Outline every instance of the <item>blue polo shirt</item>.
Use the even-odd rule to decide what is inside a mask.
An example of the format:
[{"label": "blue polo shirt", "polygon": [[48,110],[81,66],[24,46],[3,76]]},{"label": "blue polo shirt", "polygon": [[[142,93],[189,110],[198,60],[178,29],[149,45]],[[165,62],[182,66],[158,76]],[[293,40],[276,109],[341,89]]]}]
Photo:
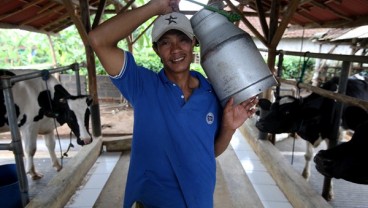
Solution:
[{"label": "blue polo shirt", "polygon": [[199,80],[199,88],[195,89],[189,99],[185,101],[183,93],[179,87],[168,79],[163,70],[157,73],[137,65],[131,53],[125,51],[125,62],[119,75],[111,77],[112,81],[134,108],[134,124],[131,157],[124,199],[124,207],[131,207],[135,201],[140,201],[146,207],[175,208],[190,207],[213,208],[213,196],[216,179],[216,166],[214,150],[214,141],[221,119],[222,108],[210,84],[200,73],[193,71],[189,72]]}]

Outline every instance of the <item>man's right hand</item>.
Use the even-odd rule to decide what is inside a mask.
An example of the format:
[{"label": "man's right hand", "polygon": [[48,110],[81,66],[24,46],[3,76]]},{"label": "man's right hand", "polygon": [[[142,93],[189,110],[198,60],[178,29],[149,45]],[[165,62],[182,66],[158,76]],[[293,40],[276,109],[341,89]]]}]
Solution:
[{"label": "man's right hand", "polygon": [[162,15],[173,12],[179,12],[179,4],[180,0],[152,0],[147,4],[151,4],[149,5],[152,6],[158,9],[158,14]]}]

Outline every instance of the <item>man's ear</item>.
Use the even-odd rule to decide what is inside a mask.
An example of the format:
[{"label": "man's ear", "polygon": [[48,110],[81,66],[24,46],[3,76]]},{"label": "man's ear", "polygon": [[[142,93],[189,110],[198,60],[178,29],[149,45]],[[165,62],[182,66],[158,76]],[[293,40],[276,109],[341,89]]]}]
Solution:
[{"label": "man's ear", "polygon": [[199,47],[199,41],[195,38],[197,37],[193,37],[193,42],[192,40],[193,47],[196,46],[194,47]]},{"label": "man's ear", "polygon": [[152,47],[156,54],[159,56],[158,49],[157,48],[157,44],[154,44]]}]

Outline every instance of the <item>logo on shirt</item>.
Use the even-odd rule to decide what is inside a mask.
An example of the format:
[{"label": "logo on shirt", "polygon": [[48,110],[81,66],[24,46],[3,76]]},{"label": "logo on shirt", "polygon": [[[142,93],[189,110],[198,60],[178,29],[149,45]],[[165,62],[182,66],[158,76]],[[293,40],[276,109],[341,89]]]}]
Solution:
[{"label": "logo on shirt", "polygon": [[207,125],[208,124],[212,124],[214,121],[214,114],[211,112],[209,112],[206,116]]}]

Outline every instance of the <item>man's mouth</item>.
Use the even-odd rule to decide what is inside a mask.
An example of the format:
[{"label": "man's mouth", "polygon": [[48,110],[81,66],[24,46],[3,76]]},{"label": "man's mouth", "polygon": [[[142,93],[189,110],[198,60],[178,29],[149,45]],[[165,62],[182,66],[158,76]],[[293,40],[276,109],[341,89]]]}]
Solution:
[{"label": "man's mouth", "polygon": [[185,57],[178,57],[180,58],[172,59],[173,64],[174,63],[176,63],[181,61],[184,60]]}]

